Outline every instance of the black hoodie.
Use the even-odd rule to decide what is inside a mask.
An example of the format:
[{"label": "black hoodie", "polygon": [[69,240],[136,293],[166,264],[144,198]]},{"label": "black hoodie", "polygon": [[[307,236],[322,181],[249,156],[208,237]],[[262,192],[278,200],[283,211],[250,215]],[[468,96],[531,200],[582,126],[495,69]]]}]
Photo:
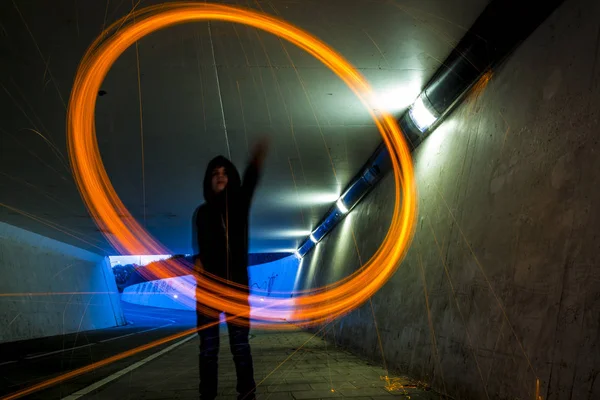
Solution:
[{"label": "black hoodie", "polygon": [[[239,284],[248,285],[248,228],[249,212],[252,198],[258,179],[259,172],[255,163],[250,163],[246,169],[242,181],[236,167],[226,158],[219,155],[208,163],[203,183],[205,203],[197,208],[193,216],[194,243],[204,270],[209,273]],[[228,178],[227,187],[220,193],[214,194],[211,183],[213,170],[220,167],[224,167]]]}]

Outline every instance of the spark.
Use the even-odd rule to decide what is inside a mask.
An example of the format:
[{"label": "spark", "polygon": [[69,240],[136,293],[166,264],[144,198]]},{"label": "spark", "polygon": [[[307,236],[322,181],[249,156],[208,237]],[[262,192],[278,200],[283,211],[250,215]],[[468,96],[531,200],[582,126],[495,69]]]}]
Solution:
[{"label": "spark", "polygon": [[467,95],[465,101],[471,106],[467,106],[467,112],[473,113],[480,97],[488,85],[492,78],[493,74],[491,70],[489,70],[484,73],[472,87]]},{"label": "spark", "polygon": [[[299,193],[293,168],[292,163],[290,158],[288,156],[288,162],[289,164],[292,177],[296,194],[296,198],[299,199]],[[304,213],[301,207],[300,210],[301,218],[302,222],[302,226],[306,226],[305,223]]]},{"label": "spark", "polygon": [[208,21],[208,28],[209,40],[213,62],[214,72],[216,80],[218,96],[221,114],[224,132],[228,155],[228,158],[231,159],[231,153],[226,120],[224,109],[224,106],[222,98],[222,93],[220,85],[220,81],[219,77],[218,70],[215,53],[211,27],[210,21]]},{"label": "spark", "polygon": [[70,263],[60,270],[53,275],[52,279],[56,278],[57,276],[74,265],[76,263]]},{"label": "spark", "polygon": [[465,332],[470,349],[471,354],[477,368],[478,374],[482,383],[483,389],[487,399],[489,400],[489,396],[481,368],[474,350],[477,348],[473,341],[464,315],[462,311],[458,300],[458,296],[451,277],[446,260],[442,253],[442,249],[440,246],[432,224],[430,218],[427,218],[438,252],[442,264],[444,269],[445,275],[449,284],[454,301],[465,330]]},{"label": "spark", "polygon": [[62,226],[54,222],[47,220],[6,204],[0,202],[0,206],[27,217],[50,227],[72,237],[92,246],[100,250],[104,253],[106,253],[106,249],[104,249],[85,240],[80,236],[78,236],[67,231],[69,230],[78,234],[80,233],[78,232]]},{"label": "spark", "polygon": [[50,147],[52,151],[57,157],[63,166],[67,171],[71,171],[66,160],[63,155],[55,144],[50,141],[47,137],[37,130],[32,128],[26,128],[23,130],[29,131],[34,133],[43,139],[46,144]]},{"label": "spark", "polygon": [[242,114],[242,120],[244,128],[244,133],[246,145],[247,153],[248,156],[250,156],[249,148],[249,144],[248,140],[246,123],[243,104],[242,99],[240,88],[239,81],[236,80],[237,91],[238,93],[240,105],[240,109]]},{"label": "spark", "polygon": [[0,127],[0,132],[9,136],[17,143],[25,149],[31,156],[35,158],[42,164],[46,167],[51,170],[59,176],[63,181],[68,181],[66,182],[70,181],[56,169],[49,164],[44,161],[41,157],[34,152],[29,147],[25,145],[21,142],[12,134],[5,130],[1,128]]},{"label": "spark", "polygon": [[[141,160],[142,184],[142,208],[144,224],[146,225],[146,192],[145,169],[145,161],[144,140],[143,117],[142,93],[141,84],[141,73],[140,66],[139,47],[139,43],[137,40],[135,43],[136,59],[137,75],[138,93],[139,105],[140,127]],[[136,6],[132,0],[132,5],[134,9]],[[107,1],[107,11],[108,9],[108,0]],[[134,17],[134,23],[135,21],[135,15]],[[106,14],[105,17],[106,20]]]},{"label": "spark", "polygon": [[169,336],[146,344],[123,352],[99,361],[52,378],[33,385],[3,397],[2,400],[11,400],[23,397],[84,374],[123,359],[172,341],[181,338],[194,334],[201,330],[220,323],[219,320],[196,328],[192,328]]},{"label": "spark", "polygon": [[54,197],[49,193],[45,191],[40,187],[25,180],[8,174],[3,172],[0,172],[1,175],[5,176],[5,177],[14,181],[31,189],[38,191],[47,198],[57,204],[64,207],[65,204]]},{"label": "spark", "polygon": [[431,308],[429,302],[429,296],[427,287],[427,283],[425,274],[425,270],[420,252],[418,258],[420,268],[423,281],[423,288],[424,292],[425,304],[427,312],[428,320],[433,351],[436,357],[440,371],[444,392],[447,393],[447,391],[442,367],[434,329]]},{"label": "spark", "polygon": [[[305,183],[307,182],[302,160],[294,129],[293,117],[289,110],[288,105],[283,94],[280,83],[265,45],[258,31],[254,32],[262,48],[275,83],[276,88],[290,125],[290,129],[292,138],[300,164],[303,177]],[[270,126],[272,123],[265,87],[262,75],[262,69],[259,68],[259,72],[261,79],[265,101],[269,118]],[[257,61],[256,54],[254,54],[256,62]],[[255,63],[258,65],[258,62]]]},{"label": "spark", "polygon": [[510,328],[514,338],[523,354],[524,357],[528,364],[529,368],[537,379],[538,376],[526,351],[524,346],[509,318],[505,308],[489,279],[483,267],[475,253],[449,205],[438,187],[436,187],[438,193],[442,201],[458,230],[476,265],[483,276],[490,291],[497,303],[505,320]]},{"label": "spark", "polygon": [[104,16],[102,28],[103,31],[106,25],[108,11],[109,7],[109,4],[110,0],[107,0],[106,3],[105,11]]},{"label": "spark", "polygon": [[[66,164],[66,160],[64,156],[60,151],[56,145],[49,139],[40,132],[35,123],[12,95],[8,89],[0,82],[0,87],[2,87],[5,92],[25,117],[35,129],[31,128],[23,128],[26,130],[32,131],[42,138],[51,148],[52,152],[57,156],[65,168],[70,172],[70,168]],[[34,117],[36,117],[40,123],[43,128],[43,124],[23,95],[18,86],[11,80],[11,81],[29,108],[33,111]]]},{"label": "spark", "polygon": [[202,40],[200,35],[196,32],[195,38],[198,43],[194,46],[196,51],[196,56],[198,71],[201,98],[202,100],[202,108],[203,122],[204,132],[207,132],[205,102],[206,104],[204,93],[203,78],[201,62],[200,61],[200,51],[202,47]]},{"label": "spark", "polygon": [[36,40],[25,19],[17,5],[16,0],[12,0],[13,5],[31,38],[37,50],[37,51],[45,65],[47,71],[52,81],[60,99],[65,109],[67,108],[66,104],[63,98],[55,78],[50,71],[48,62],[45,58]]},{"label": "spark", "polygon": [[[295,72],[297,78],[302,88],[304,94],[312,113],[316,123],[327,154],[329,159],[334,177],[337,183],[339,184],[339,182],[331,153],[320,124],[313,101],[311,100],[310,95],[302,77],[292,58],[282,40],[280,36],[279,41],[284,52],[287,58]],[[262,7],[258,1],[259,0],[254,0],[258,6],[262,11]],[[273,10],[279,15],[278,11],[275,9]]]},{"label": "spark", "polygon": [[18,313],[9,323],[7,327],[7,328],[11,326],[12,324],[22,313]]},{"label": "spark", "polygon": [[365,34],[375,47],[379,53],[382,58],[388,66],[388,68],[391,68],[391,65],[385,56],[383,52],[379,46],[376,42],[371,36],[364,28],[363,31],[364,35]]}]

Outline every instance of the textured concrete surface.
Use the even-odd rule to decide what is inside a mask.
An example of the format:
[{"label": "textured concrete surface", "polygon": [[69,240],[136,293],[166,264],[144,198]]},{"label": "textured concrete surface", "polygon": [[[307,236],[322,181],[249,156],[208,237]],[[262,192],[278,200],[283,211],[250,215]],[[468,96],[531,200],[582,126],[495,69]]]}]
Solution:
[{"label": "textured concrete surface", "polygon": [[107,258],[24,230],[4,223],[0,222],[0,305],[0,342],[6,342],[57,335],[121,325],[125,322],[118,295],[115,281]]},{"label": "textured concrete surface", "polygon": [[[538,378],[542,399],[600,399],[600,359],[599,340],[600,288],[599,255],[600,217],[600,163],[598,142],[600,99],[600,69],[598,65],[600,29],[600,3],[593,0],[568,0],[497,70],[485,91],[475,94],[419,147],[413,156],[420,200],[417,229],[410,251],[393,278],[369,302],[337,322],[330,339],[383,363],[377,331],[380,335],[385,362],[390,367],[427,382],[458,399],[533,399]],[[359,255],[365,263],[378,247],[389,224],[394,194],[390,176],[303,261],[301,287],[317,286],[340,279],[359,267]]]},{"label": "textured concrete surface", "polygon": [[[330,345],[319,336],[300,331],[253,331],[251,339],[258,399],[283,400],[295,400],[330,398],[376,399],[397,397],[401,399],[440,399],[436,393],[416,387],[416,383],[399,376],[391,376],[389,385],[384,378],[387,372],[358,357]],[[198,399],[198,339],[194,338],[176,349],[122,376],[117,380],[82,398],[82,400],[127,399]],[[222,343],[219,361],[219,399],[237,399],[235,388],[236,380],[234,366],[228,346],[226,328],[222,326]]]}]

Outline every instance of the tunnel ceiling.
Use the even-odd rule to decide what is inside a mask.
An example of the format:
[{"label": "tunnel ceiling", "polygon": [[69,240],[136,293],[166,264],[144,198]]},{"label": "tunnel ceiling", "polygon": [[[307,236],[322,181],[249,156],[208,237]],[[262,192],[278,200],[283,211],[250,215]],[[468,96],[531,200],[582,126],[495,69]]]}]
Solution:
[{"label": "tunnel ceiling", "polygon": [[[295,249],[307,231],[313,228],[381,140],[368,114],[341,81],[310,55],[271,35],[245,26],[212,22],[180,25],[147,36],[122,55],[107,76],[97,99],[96,116],[97,138],[105,167],[124,205],[153,235],[175,253],[190,253],[191,214],[202,201],[201,184],[206,164],[216,154],[228,155],[222,112],[225,118],[231,158],[242,170],[253,142],[265,133],[272,138],[272,146],[251,213],[251,252],[274,252]],[[87,46],[109,25],[132,10],[131,0],[84,1],[62,0],[8,0],[0,2],[0,73],[1,221],[98,253],[115,254],[85,209],[68,166],[65,127],[67,102],[77,65]],[[278,16],[312,33],[336,49],[361,71],[381,97],[381,105],[398,114],[410,104],[447,54],[486,5],[486,0],[373,1],[326,0],[222,2],[247,7]],[[142,1],[138,7],[161,3],[157,1]]]}]

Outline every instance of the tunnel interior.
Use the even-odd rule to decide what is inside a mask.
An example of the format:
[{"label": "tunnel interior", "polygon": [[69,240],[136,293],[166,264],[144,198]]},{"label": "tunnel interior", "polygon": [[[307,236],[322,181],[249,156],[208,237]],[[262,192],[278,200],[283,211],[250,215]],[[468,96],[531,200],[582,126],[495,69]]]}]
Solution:
[{"label": "tunnel interior", "polygon": [[[552,0],[536,5],[510,0],[376,0],[134,1],[0,1],[0,399],[189,399],[194,398],[307,400],[340,397],[365,399],[600,399],[600,210],[598,141],[600,100],[600,2],[592,0]],[[96,87],[82,85],[93,55],[118,43],[153,17],[172,17],[186,10],[188,19],[132,40]],[[220,154],[232,162],[241,176],[238,190],[231,169],[225,198],[204,182],[208,162]],[[210,272],[221,242],[227,245],[223,277]],[[215,229],[199,234],[198,211],[204,206]],[[314,54],[287,40],[291,37],[324,44]],[[240,284],[229,271],[230,259],[245,269]],[[94,101],[84,116],[78,89]],[[216,218],[215,198],[224,198],[226,212]],[[245,194],[255,168],[258,174],[256,189]],[[99,162],[82,162],[84,146]],[[235,200],[247,208],[239,215],[231,211]],[[328,64],[325,45],[339,58]],[[107,180],[86,186],[105,171]],[[215,244],[198,250],[198,242]]]}]

